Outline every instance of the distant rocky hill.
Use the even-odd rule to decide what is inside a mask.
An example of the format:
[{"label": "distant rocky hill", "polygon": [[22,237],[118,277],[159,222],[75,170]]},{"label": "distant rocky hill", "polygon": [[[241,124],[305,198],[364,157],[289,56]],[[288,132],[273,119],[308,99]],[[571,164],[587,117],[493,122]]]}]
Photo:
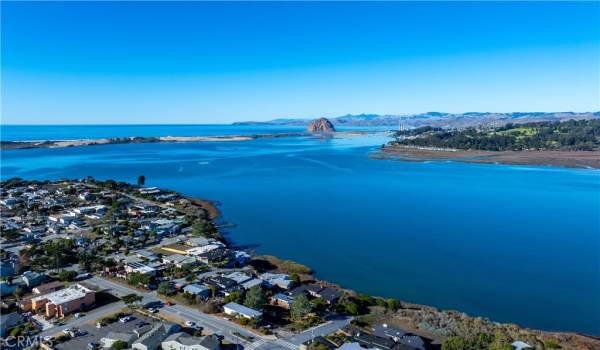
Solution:
[{"label": "distant rocky hill", "polygon": [[[384,115],[372,114],[346,115],[329,119],[334,126],[389,126],[397,129],[401,124],[406,128],[414,128],[424,126],[429,126],[447,128],[459,128],[485,126],[501,126],[510,123],[517,124],[530,122],[575,120],[600,118],[600,112],[587,112],[583,113],[569,112],[517,112],[505,113],[471,112],[457,114],[440,112],[430,112],[421,114],[399,115]],[[243,122],[233,123],[237,125],[276,125],[307,126],[311,123],[311,119],[277,119],[267,122]]]},{"label": "distant rocky hill", "polygon": [[314,120],[309,124],[307,128],[307,132],[312,133],[331,133],[336,131],[334,126],[333,125],[328,119],[324,118],[319,118]]}]

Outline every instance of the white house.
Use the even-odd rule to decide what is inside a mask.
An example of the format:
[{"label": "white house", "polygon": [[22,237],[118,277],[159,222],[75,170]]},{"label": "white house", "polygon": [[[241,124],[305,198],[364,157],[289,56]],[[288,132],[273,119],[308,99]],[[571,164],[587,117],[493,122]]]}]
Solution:
[{"label": "white house", "polygon": [[161,343],[163,350],[220,350],[220,343],[219,338],[215,335],[209,335],[202,337],[194,337],[189,335],[185,333],[180,332],[171,335]]},{"label": "white house", "polygon": [[243,317],[249,319],[260,319],[262,316],[262,312],[258,311],[236,303],[231,302],[223,306],[224,312],[229,315]]}]

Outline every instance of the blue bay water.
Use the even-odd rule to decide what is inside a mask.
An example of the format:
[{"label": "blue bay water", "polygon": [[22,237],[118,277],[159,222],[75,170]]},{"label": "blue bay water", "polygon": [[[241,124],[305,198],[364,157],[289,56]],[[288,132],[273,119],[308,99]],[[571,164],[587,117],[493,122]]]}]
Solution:
[{"label": "blue bay water", "polygon": [[[600,173],[596,170],[568,169],[545,167],[468,164],[445,162],[416,163],[373,159],[368,155],[387,139],[382,135],[327,139],[300,137],[256,140],[241,142],[130,144],[51,149],[2,151],[2,179],[16,176],[32,179],[78,178],[85,176],[134,182],[138,175],[145,174],[148,184],[171,189],[190,195],[217,200],[227,221],[237,224],[228,237],[237,244],[251,247],[258,252],[298,261],[314,268],[318,276],[358,291],[451,309],[534,328],[574,331],[600,335]],[[122,136],[198,135],[203,126],[191,131],[186,126],[130,126]],[[99,127],[80,127],[76,138],[107,137],[123,132],[105,126]],[[42,137],[24,127],[13,139],[64,138],[51,136],[67,132],[46,128]],[[219,134],[241,134],[246,127],[220,126]],[[265,132],[281,131],[262,126]]]}]

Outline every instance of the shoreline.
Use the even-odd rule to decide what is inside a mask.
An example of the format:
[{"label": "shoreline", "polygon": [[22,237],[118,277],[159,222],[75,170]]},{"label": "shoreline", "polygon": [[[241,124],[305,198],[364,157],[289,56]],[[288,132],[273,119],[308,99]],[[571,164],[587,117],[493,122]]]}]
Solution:
[{"label": "shoreline", "polygon": [[522,165],[551,166],[566,168],[591,169],[600,169],[600,151],[489,151],[467,150],[443,150],[416,148],[397,146],[390,146],[384,145],[379,151],[371,153],[370,157],[376,159],[383,159],[418,162],[437,161],[451,161],[468,163]]},{"label": "shoreline", "polygon": [[[498,322],[483,316],[470,315],[458,310],[450,309],[441,309],[436,306],[403,300],[396,297],[388,298],[363,293],[328,280],[321,279],[312,267],[293,260],[289,260],[267,252],[254,252],[252,260],[266,260],[276,268],[269,272],[278,272],[290,274],[296,273],[304,283],[314,283],[340,290],[349,295],[357,297],[363,295],[367,295],[372,298],[387,300],[392,299],[397,300],[400,306],[397,311],[393,312],[386,311],[382,312],[380,306],[371,306],[369,313],[356,316],[358,322],[363,322],[369,320],[395,325],[409,332],[428,339],[434,344],[440,345],[444,340],[452,336],[452,332],[443,333],[439,330],[446,331],[443,324],[451,319],[456,323],[478,325],[491,332],[500,331],[518,337],[532,339],[557,340],[562,349],[600,349],[600,335],[587,334],[575,331],[566,331],[546,330],[524,327],[514,323]],[[191,199],[193,204],[202,206],[208,213],[210,209],[201,205],[205,203],[211,206],[218,211],[218,216],[222,215],[221,211],[217,208],[215,202],[195,197]],[[235,244],[235,239],[231,238],[226,241],[229,246]],[[429,324],[432,328],[422,328],[422,324]],[[439,324],[442,328],[435,329],[434,324]]]},{"label": "shoreline", "polygon": [[[109,138],[87,139],[61,140],[28,140],[0,141],[0,150],[7,150],[36,149],[41,148],[60,148],[90,146],[95,146],[117,144],[148,143],[175,143],[198,142],[231,142],[250,141],[258,139],[313,136],[316,137],[324,137],[320,134],[313,134],[306,132],[291,132],[287,133],[253,134],[247,135],[226,135],[204,136],[166,136],[152,137],[138,136]],[[348,136],[357,136],[380,132],[378,131],[338,131],[327,137]]]},{"label": "shoreline", "polygon": [[[355,299],[369,300],[366,305],[366,311],[354,314],[359,325],[378,323],[384,323],[396,326],[410,332],[431,340],[437,345],[449,338],[455,336],[465,337],[472,333],[483,333],[492,334],[496,332],[509,335],[514,339],[522,339],[531,344],[543,344],[547,341],[554,341],[564,349],[600,349],[600,336],[571,331],[558,331],[542,330],[523,327],[512,323],[498,323],[486,317],[468,315],[463,312],[452,310],[442,310],[435,306],[405,301],[396,297],[386,298],[361,293],[333,282],[320,279],[311,267],[291,260],[285,260],[275,255],[261,255],[257,253],[252,256],[253,261],[264,260],[275,268],[266,268],[270,272],[283,272],[290,275],[295,274],[299,276],[301,281],[305,283],[316,283],[336,289]],[[191,205],[197,208],[194,212],[206,211],[212,223],[223,213],[217,208],[218,202],[189,196],[177,191],[163,188],[165,193],[171,193],[188,200]],[[130,192],[129,190],[140,188],[134,184],[112,181],[118,187],[111,189],[138,200],[155,201]],[[397,308],[384,307],[380,302],[386,303],[391,300],[397,302]],[[91,182],[92,188],[103,189],[102,183]],[[61,180],[63,182],[84,180]],[[232,242],[227,242],[228,247]]]}]

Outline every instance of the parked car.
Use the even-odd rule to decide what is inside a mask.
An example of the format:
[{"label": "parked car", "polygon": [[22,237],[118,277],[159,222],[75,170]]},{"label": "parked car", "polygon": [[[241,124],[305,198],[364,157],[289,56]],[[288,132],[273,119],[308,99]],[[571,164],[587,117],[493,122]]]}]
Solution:
[{"label": "parked car", "polygon": [[126,316],[121,318],[120,317],[119,322],[124,323],[128,322],[134,319],[134,317],[130,316]]},{"label": "parked car", "polygon": [[155,308],[151,308],[147,309],[148,311],[148,312],[152,313],[156,313],[159,311]]},{"label": "parked car", "polygon": [[195,322],[191,321],[186,321],[185,324],[187,327],[194,327],[196,326]]},{"label": "parked car", "polygon": [[69,328],[66,328],[62,330],[63,333],[69,335],[71,333],[72,333],[73,330]]},{"label": "parked car", "polygon": [[100,348],[100,344],[93,342],[91,342],[87,344],[87,349],[91,350],[95,350]]}]

